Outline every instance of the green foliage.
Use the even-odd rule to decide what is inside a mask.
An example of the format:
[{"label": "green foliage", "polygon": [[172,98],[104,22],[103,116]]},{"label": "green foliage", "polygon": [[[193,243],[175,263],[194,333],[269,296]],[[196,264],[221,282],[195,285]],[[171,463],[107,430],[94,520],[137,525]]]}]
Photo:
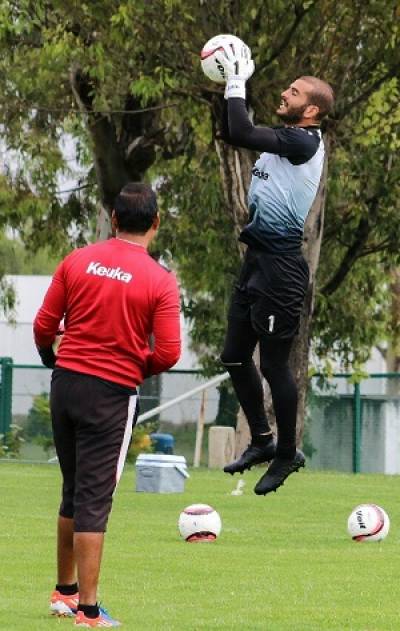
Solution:
[{"label": "green foliage", "polygon": [[131,443],[127,453],[127,462],[135,462],[140,453],[154,453],[154,447],[151,440],[150,434],[157,430],[157,423],[151,422],[147,423],[143,423],[136,425],[133,431]]},{"label": "green foliage", "polygon": [[2,277],[2,273],[0,270],[0,313],[4,313],[7,318],[9,322],[15,322],[15,315],[16,297],[14,289],[12,284],[7,278]]},{"label": "green foliage", "polygon": [[0,458],[10,458],[14,459],[19,457],[22,445],[25,441],[24,433],[24,429],[17,424],[14,423],[10,425],[10,430],[3,435],[0,435]]},{"label": "green foliage", "polygon": [[[54,448],[51,420],[50,405],[48,393],[44,392],[34,397],[32,405],[28,413],[26,428],[26,437],[40,445],[48,452]],[[127,458],[128,462],[134,462],[139,453],[149,453],[153,452],[153,448],[150,437],[150,433],[156,430],[156,423],[142,423],[135,427],[132,438],[131,444],[128,451]]]},{"label": "green foliage", "polygon": [[395,333],[391,316],[392,297],[389,289],[390,269],[400,264],[398,243],[400,238],[400,164],[398,158],[398,149],[400,145],[400,108],[398,104],[399,82],[394,79],[386,83],[367,100],[365,108],[343,123],[337,134],[337,146],[330,164],[329,190],[327,198],[325,232],[318,275],[317,307],[314,322],[314,336],[316,352],[321,356],[338,354],[344,363],[362,364],[369,356],[371,347],[379,341],[389,339]]},{"label": "green foliage", "polygon": [[[320,357],[340,357],[345,368],[353,364],[365,362],[369,358],[371,347],[379,340],[385,339],[389,326],[390,304],[391,297],[387,289],[385,271],[375,255],[369,259],[370,267],[361,262],[355,263],[346,280],[335,292],[332,296],[325,297],[323,293],[318,294],[317,306],[313,324],[313,336],[315,352]],[[321,257],[320,278],[329,260],[325,252]]]},{"label": "green foliage", "polygon": [[219,355],[225,333],[226,315],[232,287],[239,265],[239,253],[231,216],[226,209],[221,191],[219,165],[215,151],[209,141],[212,133],[210,118],[204,119],[201,108],[193,108],[191,124],[195,132],[192,145],[183,156],[176,158],[170,165],[165,165],[169,175],[163,179],[160,187],[162,218],[162,226],[157,241],[157,245],[171,265],[176,268],[182,287],[182,308],[188,322],[192,323],[190,335],[192,347],[199,355],[206,374],[211,375],[220,370]]},{"label": "green foliage", "polygon": [[[316,74],[333,83],[337,98],[336,110],[327,127],[332,149],[326,210],[326,235],[321,258],[313,335],[317,352],[324,356],[341,356],[345,362],[365,360],[369,346],[391,334],[387,314],[390,298],[385,291],[389,269],[399,263],[399,147],[398,70],[400,63],[398,0],[379,0],[367,3],[329,0],[294,2],[252,0],[251,4],[221,0],[212,4],[190,0],[84,2],[31,0],[16,3],[6,0],[0,6],[0,117],[7,154],[0,186],[0,227],[14,227],[31,252],[46,246],[59,255],[90,238],[97,202],[109,209],[116,191],[129,179],[150,179],[161,183],[162,230],[157,244],[166,259],[171,255],[182,286],[184,312],[191,319],[193,343],[207,372],[215,372],[222,343],[227,302],[239,260],[231,209],[226,207],[220,177],[221,164],[215,150],[217,126],[215,102],[222,99],[222,88],[208,81],[201,73],[198,52],[206,40],[219,32],[235,32],[251,45],[257,70],[249,85],[249,100],[257,123],[271,124],[282,90],[301,74]],[[76,191],[59,195],[59,180],[77,180]],[[66,136],[72,149],[72,160],[61,147]],[[12,303],[12,295],[5,293],[2,301]]]},{"label": "green foliage", "polygon": [[50,407],[49,397],[48,393],[44,392],[33,398],[32,406],[28,412],[26,430],[26,434],[28,438],[33,439],[41,444],[42,439],[52,439],[52,431]]},{"label": "green foliage", "polygon": [[18,239],[9,239],[0,233],[0,268],[4,270],[4,273],[15,275],[19,274],[34,275],[49,275],[53,274],[58,263],[58,259],[45,247],[32,253],[28,251],[22,242]]},{"label": "green foliage", "polygon": [[222,382],[218,388],[219,392],[218,411],[215,420],[215,424],[225,426],[236,427],[237,421],[237,416],[239,408],[239,404],[231,382]]}]

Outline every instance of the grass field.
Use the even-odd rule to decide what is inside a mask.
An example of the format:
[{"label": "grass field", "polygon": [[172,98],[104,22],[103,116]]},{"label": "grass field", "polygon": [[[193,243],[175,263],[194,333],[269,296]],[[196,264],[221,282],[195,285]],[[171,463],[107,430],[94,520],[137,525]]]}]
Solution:
[{"label": "grass field", "polygon": [[[168,495],[134,493],[134,467],[126,468],[117,493],[107,535],[99,596],[112,614],[122,620],[125,629],[135,631],[259,630],[270,631],[400,631],[400,526],[400,477],[394,476],[303,472],[293,476],[279,492],[265,498],[255,496],[251,490],[263,469],[252,471],[243,476],[246,482],[243,496],[231,496],[236,480],[217,471],[192,470],[184,493]],[[54,584],[55,526],[60,479],[57,465],[0,464],[1,515],[0,526],[0,631],[62,631],[74,628],[71,619],[56,620],[48,616],[48,596]],[[187,544],[179,538],[176,525],[181,508],[193,502],[209,502],[220,512],[223,523],[222,535],[216,542],[207,544]],[[383,506],[390,515],[392,524],[388,538],[382,543],[358,544],[351,541],[346,532],[347,517],[353,507],[360,502],[374,502]]]}]

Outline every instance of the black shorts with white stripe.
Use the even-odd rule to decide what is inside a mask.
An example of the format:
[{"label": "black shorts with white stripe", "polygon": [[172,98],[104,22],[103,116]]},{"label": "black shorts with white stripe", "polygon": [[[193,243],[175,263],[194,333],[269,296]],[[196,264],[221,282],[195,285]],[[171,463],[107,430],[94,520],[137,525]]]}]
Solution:
[{"label": "black shorts with white stripe", "polygon": [[74,519],[74,532],[105,532],[112,503],[112,498],[122,472],[138,412],[138,398],[136,389],[130,389],[97,377],[60,368],[53,370],[51,389],[51,410],[54,440],[63,478],[62,500],[59,513],[61,516]]}]

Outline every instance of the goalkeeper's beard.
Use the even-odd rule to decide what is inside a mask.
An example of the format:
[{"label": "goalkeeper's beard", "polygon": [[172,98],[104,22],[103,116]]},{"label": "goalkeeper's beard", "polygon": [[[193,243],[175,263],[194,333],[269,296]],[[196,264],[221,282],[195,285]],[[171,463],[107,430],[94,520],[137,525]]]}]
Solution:
[{"label": "goalkeeper's beard", "polygon": [[297,107],[293,107],[287,108],[287,112],[280,112],[278,109],[277,113],[278,117],[285,123],[290,124],[297,124],[302,120],[304,112],[307,108],[308,104],[301,106]]}]

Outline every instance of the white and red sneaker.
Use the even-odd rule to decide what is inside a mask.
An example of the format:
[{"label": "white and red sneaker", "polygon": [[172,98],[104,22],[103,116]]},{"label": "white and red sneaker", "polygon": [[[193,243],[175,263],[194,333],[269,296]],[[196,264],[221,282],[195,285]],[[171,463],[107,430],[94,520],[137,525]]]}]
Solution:
[{"label": "white and red sneaker", "polygon": [[79,594],[78,592],[72,595],[67,595],[61,594],[58,590],[54,590],[51,596],[50,603],[50,614],[53,615],[63,617],[74,616],[76,615],[79,599]]}]

